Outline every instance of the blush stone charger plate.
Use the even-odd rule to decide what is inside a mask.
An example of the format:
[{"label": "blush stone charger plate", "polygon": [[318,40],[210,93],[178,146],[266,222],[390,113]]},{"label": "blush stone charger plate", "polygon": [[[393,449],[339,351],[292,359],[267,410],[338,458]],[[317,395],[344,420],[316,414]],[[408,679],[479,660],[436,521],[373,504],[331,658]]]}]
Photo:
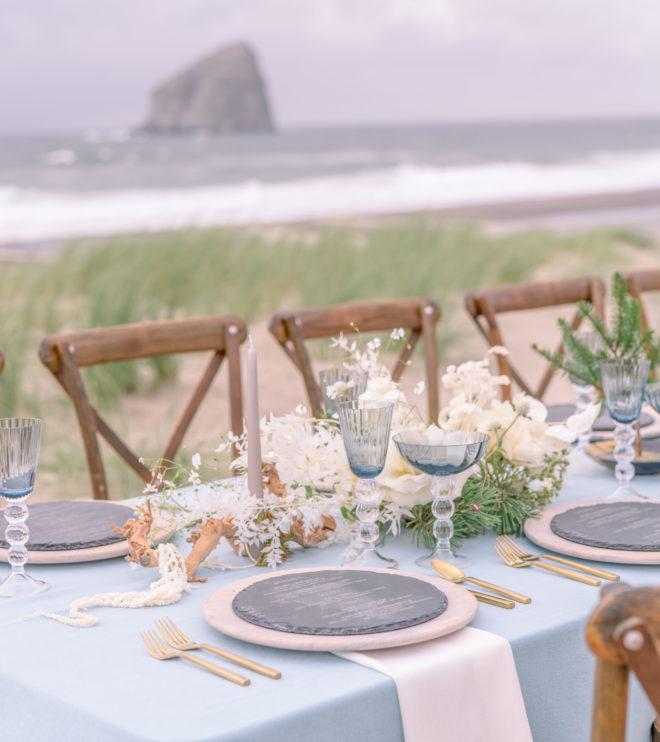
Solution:
[{"label": "blush stone charger plate", "polygon": [[[477,613],[477,602],[473,595],[460,586],[431,575],[374,568],[337,567],[288,570],[269,574],[252,576],[224,586],[208,597],[203,606],[203,616],[211,626],[226,635],[248,642],[278,648],[311,651],[355,651],[395,647],[422,642],[452,633],[466,626]],[[339,572],[371,572],[382,575],[384,579],[393,579],[407,578],[427,583],[445,595],[447,599],[446,609],[439,615],[416,625],[384,631],[346,635],[334,635],[298,633],[267,628],[243,619],[234,611],[233,604],[235,598],[242,591],[262,581],[275,580],[285,575],[303,575],[317,577],[322,580],[324,575]],[[294,626],[298,619],[295,601],[292,601],[288,622]],[[340,606],[341,598],[335,595],[335,599]],[[264,606],[263,611],[266,616],[269,608]]]}]

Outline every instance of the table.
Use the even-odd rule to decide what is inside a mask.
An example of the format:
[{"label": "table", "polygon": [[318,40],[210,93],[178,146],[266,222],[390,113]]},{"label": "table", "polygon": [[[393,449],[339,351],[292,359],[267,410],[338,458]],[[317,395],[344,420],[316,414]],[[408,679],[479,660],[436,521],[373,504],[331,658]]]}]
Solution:
[{"label": "table", "polygon": [[[106,591],[142,590],[158,577],[156,570],[132,569],[121,559],[77,565],[31,567],[32,574],[51,583],[51,591],[31,599],[0,602],[0,661],[2,737],[31,742],[78,739],[87,742],[252,742],[263,739],[292,742],[369,742],[400,742],[403,738],[394,681],[389,677],[326,653],[299,653],[253,646],[222,636],[206,625],[200,614],[203,601],[222,584],[253,573],[257,568],[235,572],[207,572],[210,579],[173,606],[133,610],[93,609],[102,622],[93,629],[75,629],[41,618],[21,618],[37,609],[64,613],[72,599]],[[600,597],[598,589],[530,568],[514,571],[501,563],[493,550],[493,535],[487,534],[468,541],[462,549],[475,562],[469,573],[533,596],[533,604],[508,611],[482,604],[472,626],[504,636],[511,643],[535,742],[575,742],[589,739],[594,661],[584,642],[585,621]],[[216,644],[281,670],[284,678],[276,682],[256,675],[250,688],[240,688],[179,661],[156,662],[143,649],[137,632],[153,627],[153,620],[168,615],[195,640]],[[559,501],[598,498],[614,489],[613,473],[582,458],[571,469]],[[646,742],[654,712],[634,683],[629,711],[629,741]],[[296,567],[337,565],[341,546],[298,552],[287,565]],[[388,540],[383,550],[397,559],[402,569],[416,570],[414,559],[420,552],[405,536]],[[660,567],[612,565],[627,583],[638,586],[658,583]],[[647,494],[660,495],[660,479],[637,477],[634,485]]]}]

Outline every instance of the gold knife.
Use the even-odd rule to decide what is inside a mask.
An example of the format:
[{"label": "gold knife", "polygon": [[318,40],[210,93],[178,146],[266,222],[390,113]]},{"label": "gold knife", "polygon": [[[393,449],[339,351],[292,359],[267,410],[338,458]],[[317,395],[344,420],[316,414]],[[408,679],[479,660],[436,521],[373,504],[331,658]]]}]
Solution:
[{"label": "gold knife", "polygon": [[502,608],[511,609],[515,607],[515,601],[505,599],[468,589],[468,591],[474,595],[478,601],[497,606]]}]

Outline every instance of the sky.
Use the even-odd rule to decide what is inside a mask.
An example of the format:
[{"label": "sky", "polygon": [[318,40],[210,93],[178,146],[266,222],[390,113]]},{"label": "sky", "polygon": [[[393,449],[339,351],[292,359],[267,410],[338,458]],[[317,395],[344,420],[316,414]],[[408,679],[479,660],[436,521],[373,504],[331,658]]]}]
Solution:
[{"label": "sky", "polygon": [[383,123],[644,116],[660,116],[660,16],[656,0],[357,0],[114,0],[105,3],[86,0],[2,0],[0,7],[0,130],[17,132],[139,125],[146,118],[150,89],[176,71],[228,42],[247,40],[258,54],[277,124],[281,127]]}]

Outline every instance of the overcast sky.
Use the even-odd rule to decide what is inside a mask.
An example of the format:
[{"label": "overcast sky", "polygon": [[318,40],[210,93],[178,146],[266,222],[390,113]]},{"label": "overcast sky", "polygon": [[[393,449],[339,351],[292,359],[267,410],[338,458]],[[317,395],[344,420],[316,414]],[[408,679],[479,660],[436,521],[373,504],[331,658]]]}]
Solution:
[{"label": "overcast sky", "polygon": [[134,125],[145,119],[150,88],[180,68],[229,41],[248,40],[257,51],[279,126],[357,123],[644,115],[660,115],[660,11],[656,0],[110,0],[0,0],[0,131],[15,131]]}]

